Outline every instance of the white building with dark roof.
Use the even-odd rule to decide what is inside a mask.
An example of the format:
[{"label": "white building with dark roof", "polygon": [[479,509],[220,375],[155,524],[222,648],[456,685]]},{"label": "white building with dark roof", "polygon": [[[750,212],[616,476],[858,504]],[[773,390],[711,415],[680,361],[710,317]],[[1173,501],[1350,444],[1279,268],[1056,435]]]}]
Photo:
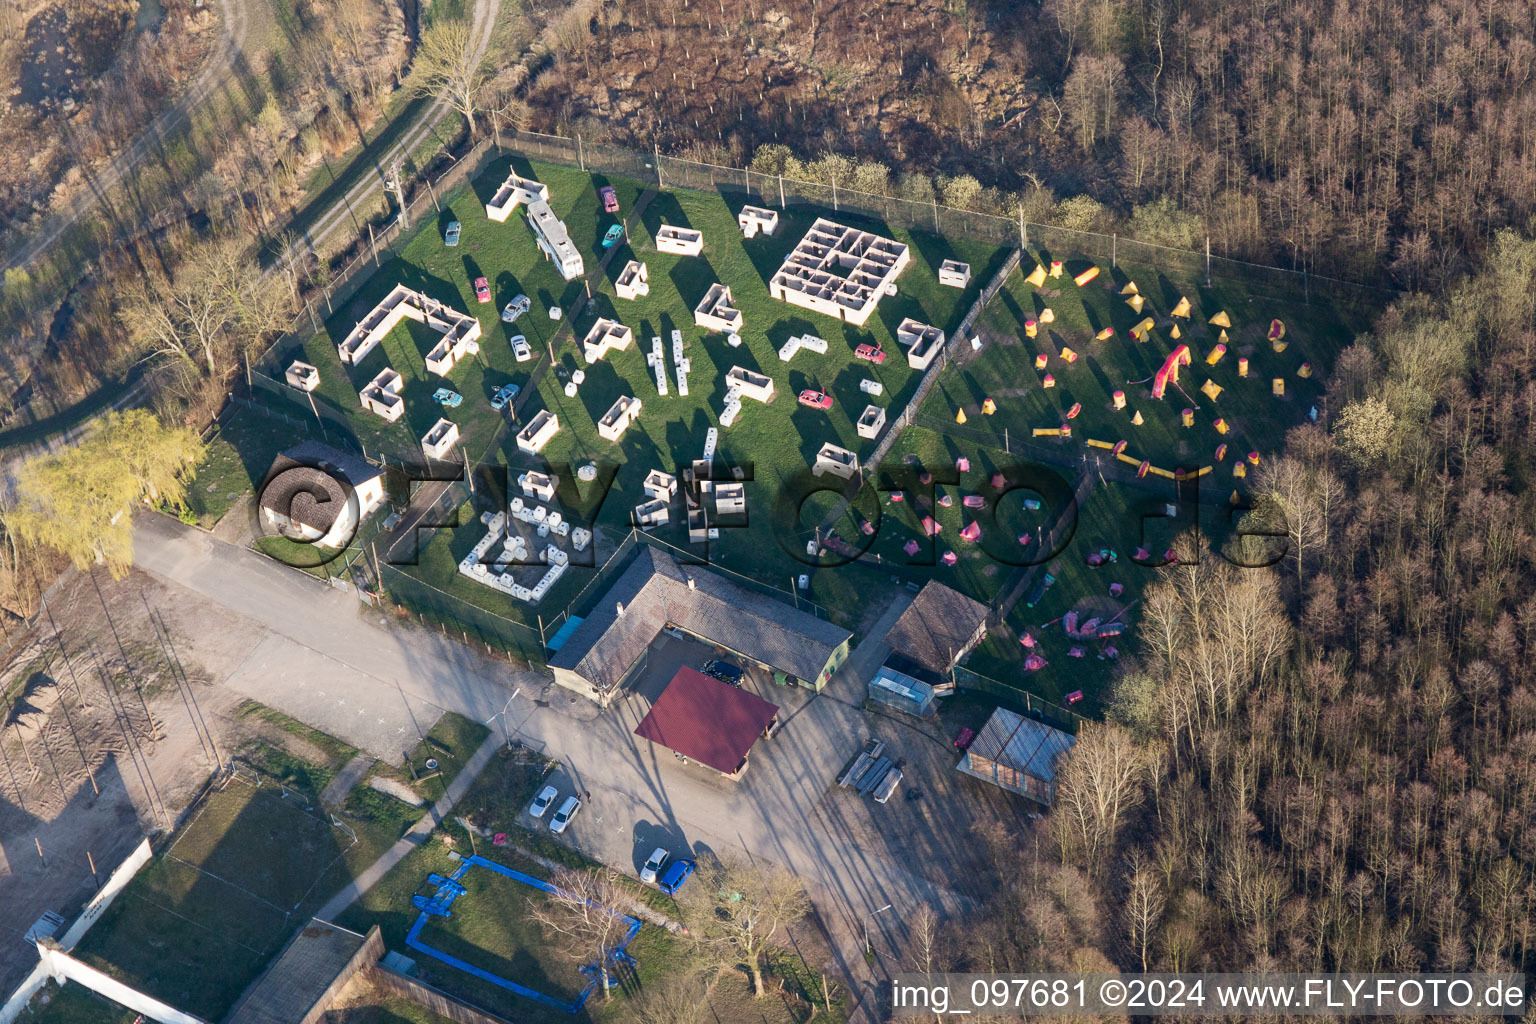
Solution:
[{"label": "white building with dark roof", "polygon": [[258,491],[258,504],[263,522],[286,537],[333,549],[346,546],[363,522],[385,503],[384,471],[362,457],[313,440],[306,440],[278,455]]}]

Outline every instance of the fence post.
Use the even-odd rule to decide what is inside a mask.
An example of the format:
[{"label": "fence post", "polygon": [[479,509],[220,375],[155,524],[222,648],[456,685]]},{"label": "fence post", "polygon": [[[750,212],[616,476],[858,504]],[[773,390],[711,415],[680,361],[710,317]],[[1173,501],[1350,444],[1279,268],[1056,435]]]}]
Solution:
[{"label": "fence post", "polygon": [[839,212],[838,198],[837,193],[837,188],[834,174],[831,178],[831,183],[832,197],[834,208],[834,212]]},{"label": "fence post", "polygon": [[1026,231],[1022,203],[1018,208],[1019,225],[1020,243],[1021,249],[1027,247],[1027,235]]},{"label": "fence post", "polygon": [[370,241],[370,245],[376,264],[376,268],[381,266],[378,254],[375,234],[371,222],[368,225]]},{"label": "fence post", "polygon": [[935,233],[939,232],[939,219],[936,198],[930,202],[932,202],[933,222]]},{"label": "fence post", "polygon": [[1117,269],[1117,263],[1118,233],[1116,232],[1112,234],[1112,269]]},{"label": "fence post", "polygon": [[578,132],[576,136],[576,142],[579,170],[586,171],[583,152],[582,141],[581,137]]},{"label": "fence post", "polygon": [[662,169],[659,148],[659,141],[653,144],[654,157],[656,165],[657,183],[658,191],[663,189]]},{"label": "fence post", "polygon": [[1210,240],[1208,234],[1205,241],[1206,271],[1206,286],[1208,289],[1211,285],[1211,263]]},{"label": "fence post", "polygon": [[787,210],[787,204],[786,200],[782,174],[778,174],[778,180],[781,203],[781,210]]}]

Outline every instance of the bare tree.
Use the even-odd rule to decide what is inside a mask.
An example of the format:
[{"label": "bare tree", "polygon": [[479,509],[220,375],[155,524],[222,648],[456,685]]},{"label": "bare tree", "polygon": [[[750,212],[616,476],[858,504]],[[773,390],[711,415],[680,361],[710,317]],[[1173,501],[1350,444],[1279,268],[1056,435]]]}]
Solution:
[{"label": "bare tree", "polygon": [[1128,878],[1124,909],[1126,921],[1127,937],[1139,956],[1142,970],[1149,970],[1148,950],[1151,937],[1161,918],[1165,905],[1165,895],[1157,872],[1139,850],[1133,850],[1127,864]]},{"label": "bare tree", "polygon": [[605,999],[610,996],[611,970],[620,955],[618,944],[628,927],[627,919],[616,909],[628,903],[629,897],[612,871],[592,872],[565,868],[555,872],[550,884],[556,891],[544,900],[530,904],[529,912],[537,922],[562,944],[571,957],[598,970]]},{"label": "bare tree", "polygon": [[475,40],[470,23],[460,18],[436,22],[425,34],[414,60],[414,85],[420,91],[434,95],[447,102],[464,117],[471,136],[476,132],[475,114],[479,111],[481,91],[488,80],[488,66],[483,55],[475,52]]},{"label": "bare tree", "polygon": [[1144,757],[1128,731],[1116,725],[1093,723],[1085,725],[1057,779],[1057,793],[1050,821],[1064,858],[1079,856],[1091,871],[1101,868],[1107,855],[1111,852],[1127,813],[1141,802],[1145,770]]},{"label": "bare tree", "polygon": [[671,973],[654,985],[648,987],[628,1011],[628,1018],[638,1024],[703,1024],[715,1017],[708,1001],[709,988],[698,975],[689,972]]},{"label": "bare tree", "polygon": [[762,960],[766,950],[778,934],[808,913],[810,903],[797,877],[781,867],[732,858],[698,866],[699,879],[684,891],[685,918],[696,933],[703,948],[722,965],[742,964],[750,972],[755,996],[765,995]]},{"label": "bare tree", "polygon": [[125,285],[119,297],[118,318],[141,353],[147,358],[166,360],[215,379],[230,369],[232,355],[249,350],[290,325],[294,306],[288,285],[278,277],[269,278],[262,274],[249,249],[234,237],[202,243],[191,250],[167,280],[134,279]]}]

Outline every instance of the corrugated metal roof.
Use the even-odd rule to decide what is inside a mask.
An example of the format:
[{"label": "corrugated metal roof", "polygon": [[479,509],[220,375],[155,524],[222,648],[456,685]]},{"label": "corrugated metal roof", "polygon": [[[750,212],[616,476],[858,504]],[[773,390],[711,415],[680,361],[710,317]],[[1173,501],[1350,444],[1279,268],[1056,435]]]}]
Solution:
[{"label": "corrugated metal roof", "polygon": [[1053,781],[1060,758],[1068,753],[1076,740],[1072,735],[1002,708],[997,708],[967,751],[1016,769],[1028,775],[1046,782]]}]

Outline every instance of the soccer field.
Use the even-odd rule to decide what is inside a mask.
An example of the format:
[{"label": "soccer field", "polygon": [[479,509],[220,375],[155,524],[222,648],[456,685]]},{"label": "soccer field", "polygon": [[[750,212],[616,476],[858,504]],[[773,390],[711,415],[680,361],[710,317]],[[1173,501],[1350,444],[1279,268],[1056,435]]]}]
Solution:
[{"label": "soccer field", "polygon": [[177,1007],[210,1020],[220,1018],[316,902],[315,884],[354,841],[345,831],[333,828],[321,811],[305,809],[303,796],[270,782],[257,787],[237,776],[207,795],[187,823],[139,873],[75,950],[82,959]]}]

